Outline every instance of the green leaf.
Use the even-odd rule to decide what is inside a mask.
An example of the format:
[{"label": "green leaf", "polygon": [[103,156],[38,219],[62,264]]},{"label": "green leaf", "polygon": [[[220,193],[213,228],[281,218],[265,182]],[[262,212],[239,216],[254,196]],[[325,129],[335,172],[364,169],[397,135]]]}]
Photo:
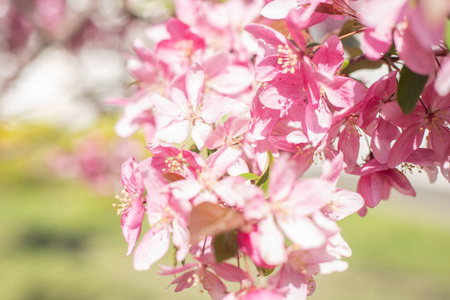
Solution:
[{"label": "green leaf", "polygon": [[361,26],[357,20],[355,19],[350,19],[343,24],[339,33],[339,36],[342,36],[350,33],[360,28]]},{"label": "green leaf", "polygon": [[255,174],[251,173],[245,173],[238,175],[242,177],[246,180],[255,180],[259,178],[259,176]]},{"label": "green leaf", "polygon": [[450,19],[446,19],[445,30],[445,42],[447,46],[447,48],[449,48],[450,50]]},{"label": "green leaf", "polygon": [[170,257],[171,265],[175,267],[177,264],[176,256],[177,248],[178,247],[174,246],[173,245]]},{"label": "green leaf", "polygon": [[256,267],[258,271],[259,276],[268,276],[273,273],[273,271],[276,269],[269,269],[261,267],[256,266]]},{"label": "green leaf", "polygon": [[397,88],[397,99],[398,103],[401,108],[404,115],[411,113],[414,109],[419,98],[424,88],[428,78],[428,76],[417,74],[412,71],[405,66],[404,66],[400,73],[400,77],[399,82]]},{"label": "green leaf", "polygon": [[234,257],[237,253],[238,249],[238,245],[236,237],[236,232],[235,231],[231,232],[228,232],[215,236],[213,242],[213,247],[216,260],[219,263],[230,258]]},{"label": "green leaf", "polygon": [[269,178],[269,172],[272,165],[275,160],[270,150],[267,150],[268,158],[267,163],[265,167],[265,169],[263,173],[256,182],[255,185],[258,186],[262,186]]},{"label": "green leaf", "polygon": [[268,188],[269,180],[267,180],[260,186],[263,191],[264,191],[266,198],[267,199],[269,197],[268,192]]}]

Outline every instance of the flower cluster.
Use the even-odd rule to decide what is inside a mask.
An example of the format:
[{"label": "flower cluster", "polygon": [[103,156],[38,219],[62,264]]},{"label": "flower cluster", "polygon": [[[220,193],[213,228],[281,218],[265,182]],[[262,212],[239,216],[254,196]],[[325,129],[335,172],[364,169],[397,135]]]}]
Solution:
[{"label": "flower cluster", "polygon": [[[434,4],[430,1],[262,0],[244,0],[213,1],[175,1],[176,17],[149,30],[161,32],[154,48],[148,48],[139,40],[134,45],[136,56],[127,58],[128,69],[136,80],[138,89],[130,99],[114,99],[109,101],[124,107],[124,112],[116,127],[116,133],[125,138],[143,127],[148,144],[149,157],[140,163],[131,158],[122,167],[123,196],[118,196],[122,230],[136,270],[147,270],[168,252],[173,252],[173,266],[162,266],[161,275],[179,275],[173,281],[176,292],[198,284],[215,299],[304,299],[315,291],[314,275],[346,270],[348,264],[340,259],[351,256],[351,250],[341,236],[336,222],[356,212],[363,216],[383,199],[388,199],[391,187],[406,195],[416,194],[404,173],[416,168],[427,172],[432,182],[440,171],[450,182],[450,60],[443,39],[445,20],[450,8],[446,3]],[[372,67],[374,63],[387,65],[388,72],[369,87],[350,76],[354,70]],[[337,188],[336,184],[342,171],[359,177],[357,192]],[[301,178],[313,163],[321,163],[322,172],[319,178]],[[240,290],[230,293],[223,281],[240,282]],[[321,25],[328,30],[324,36],[314,38],[313,29]],[[351,49],[357,33],[361,34],[362,49]],[[139,241],[145,217],[150,226]],[[367,151],[361,151],[360,142],[367,143]]]}]

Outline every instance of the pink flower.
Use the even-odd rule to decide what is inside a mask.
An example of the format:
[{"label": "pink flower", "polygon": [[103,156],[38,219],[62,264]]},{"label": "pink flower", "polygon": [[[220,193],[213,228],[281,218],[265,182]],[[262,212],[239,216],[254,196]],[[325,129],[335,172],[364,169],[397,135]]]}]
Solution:
[{"label": "pink flower", "polygon": [[[369,0],[361,14],[362,23],[368,27],[363,38],[363,48],[367,56],[371,59],[379,59],[389,50],[393,38],[395,45],[400,57],[411,70],[417,73],[426,75],[430,73],[434,70],[434,54],[431,46],[438,44],[443,35],[443,31],[446,15],[450,10],[450,5],[446,4],[442,4],[442,11],[438,14],[429,14],[429,10],[432,5],[427,1],[421,1],[413,4],[407,0],[384,1],[374,0]],[[381,18],[384,22],[378,22]],[[421,57],[418,61],[417,57]]]},{"label": "pink flower", "polygon": [[150,142],[152,142],[154,138],[156,127],[156,122],[154,112],[156,103],[160,101],[165,101],[164,98],[157,94],[150,94],[145,90],[141,90],[136,93],[129,99],[124,99],[120,98],[116,99],[107,99],[108,104],[112,104],[119,105],[124,107],[124,111],[122,116],[116,124],[114,129],[117,135],[124,138],[130,137],[142,127],[144,128],[146,139]]},{"label": "pink flower", "polygon": [[205,86],[215,92],[225,95],[229,95],[229,96],[241,93],[250,87],[253,82],[253,75],[249,67],[232,61],[232,57],[224,53],[220,53],[205,59],[202,63],[206,77]]},{"label": "pink flower", "polygon": [[143,217],[144,217],[145,209],[143,205],[143,196],[144,188],[142,176],[135,161],[133,156],[122,165],[122,182],[124,189],[123,191],[124,197],[116,196],[116,199],[120,199],[121,204],[115,204],[112,206],[118,206],[118,214],[122,214],[121,223],[122,230],[124,237],[128,244],[127,256],[130,255],[133,250],[140,235]]},{"label": "pink flower", "polygon": [[304,58],[304,53],[306,46],[306,40],[293,22],[287,22],[286,25],[294,40],[295,44],[290,41],[281,33],[267,26],[259,24],[250,24],[245,27],[245,29],[261,41],[259,43],[261,50],[258,54],[255,66],[255,79],[264,82],[274,80],[277,75],[289,73],[293,74],[301,68],[301,64]]},{"label": "pink flower", "polygon": [[277,300],[281,300],[285,299],[285,295],[274,290],[266,288],[261,288],[251,287],[247,289],[239,292],[240,293],[230,293],[222,300],[260,300],[264,299]]},{"label": "pink flower", "polygon": [[[236,282],[240,282],[247,278],[247,274],[239,268],[227,263],[223,262],[219,264],[215,263],[214,259],[210,252],[200,257],[196,257],[198,263],[189,263],[179,267],[174,267],[160,266],[159,274],[164,275],[172,275],[185,272],[170,283],[176,285],[175,292],[179,292],[187,288],[201,284],[204,289],[208,291],[213,300],[218,300],[223,299],[227,293],[227,288],[220,278],[230,281]],[[207,270],[211,268],[214,272]]]},{"label": "pink flower", "polygon": [[203,149],[206,140],[212,132],[211,124],[217,121],[226,114],[231,111],[236,101],[230,98],[223,97],[211,98],[203,96],[204,78],[204,71],[200,64],[196,63],[189,70],[185,77],[180,77],[171,90],[171,99],[174,103],[159,103],[158,110],[162,115],[160,125],[156,134],[158,139],[171,143],[181,143],[186,140],[189,132],[198,149]]},{"label": "pink flower", "polygon": [[312,275],[321,274],[329,274],[333,272],[341,272],[347,270],[347,263],[340,260],[343,257],[349,257],[351,254],[351,250],[338,232],[328,238],[326,245],[319,248],[308,250],[298,249],[294,246],[290,247],[287,261],[282,265],[280,270],[275,275],[269,279],[269,285],[273,288],[282,293],[286,294],[286,299],[305,299],[313,294],[315,290],[315,282]]},{"label": "pink flower", "polygon": [[150,165],[157,170],[160,170],[162,177],[163,177],[170,182],[187,178],[197,178],[201,171],[205,167],[205,163],[200,155],[194,152],[186,150],[180,150],[174,146],[169,144],[151,144],[146,147],[151,153],[153,155],[149,162]]},{"label": "pink flower", "polygon": [[324,220],[322,215],[320,209],[327,205],[328,201],[332,198],[332,193],[335,189],[333,184],[326,180],[315,178],[301,180],[297,181],[298,173],[298,168],[293,160],[289,160],[286,156],[282,156],[271,170],[269,185],[270,196],[268,204],[270,213],[262,220],[258,223],[258,230],[261,234],[258,241],[259,253],[263,261],[270,265],[277,265],[286,261],[285,242],[285,237],[289,239],[293,244],[306,249],[310,249],[320,247],[325,243],[327,235],[332,232],[336,233],[337,228],[331,220]]},{"label": "pink flower", "polygon": [[133,264],[136,270],[147,270],[157,261],[165,255],[169,248],[170,242],[170,233],[172,233],[172,241],[178,250],[176,255],[177,261],[183,261],[189,249],[189,232],[187,228],[189,215],[192,208],[189,202],[184,201],[179,201],[170,196],[166,187],[167,181],[163,179],[157,170],[153,168],[149,162],[151,158],[142,162],[143,168],[142,175],[144,179],[144,183],[147,194],[145,199],[146,205],[147,218],[151,227],[145,234],[136,248],[133,259]]},{"label": "pink flower", "polygon": [[442,97],[443,97],[449,94],[450,90],[450,80],[447,79],[450,78],[450,56],[448,55],[442,60],[441,65],[441,67],[437,74],[434,84],[435,89],[438,94]]},{"label": "pink flower", "polygon": [[179,20],[175,18],[171,18],[166,23],[167,30],[170,35],[170,38],[162,41],[157,44],[155,54],[158,59],[168,65],[176,74],[180,74],[189,67],[194,60],[199,58],[198,56],[205,50],[205,43],[204,39],[192,31],[191,31],[190,27]]},{"label": "pink flower", "polygon": [[[229,180],[233,181],[233,179],[222,179],[226,172],[241,155],[241,150],[235,149],[228,147],[222,147],[222,148],[209,156],[205,167],[198,174],[198,178],[189,178],[182,180],[176,181],[170,184],[171,191],[175,198],[182,200],[191,200],[193,205],[195,206],[203,202],[218,203],[219,197],[223,197],[235,206],[238,203],[245,202],[245,195],[233,194],[233,189],[227,191],[224,185],[229,186]],[[239,190],[240,184],[235,187]]]},{"label": "pink flower", "polygon": [[[392,169],[386,164],[379,163],[376,159],[372,159],[360,168],[356,169],[352,174],[361,176],[358,182],[357,191],[364,199],[365,203],[368,207],[372,208],[378,205],[381,199],[388,199],[391,188],[394,188],[401,193],[406,195],[415,196],[415,191],[406,177],[403,173],[396,169]],[[360,215],[364,216],[367,210],[363,207],[359,212]]]},{"label": "pink flower", "polygon": [[415,109],[410,115],[403,117],[403,115],[392,116],[391,120],[395,120],[396,124],[403,125],[403,131],[392,147],[389,156],[388,163],[390,167],[394,167],[406,160],[406,158],[419,148],[422,143],[423,138],[427,131],[429,132],[427,136],[428,143],[427,147],[435,152],[435,157],[439,163],[442,159],[445,148],[450,144],[450,130],[448,126],[450,119],[449,109],[450,105],[450,95],[441,98],[436,92],[432,82],[425,87],[422,96],[422,101],[423,105],[418,104]]}]

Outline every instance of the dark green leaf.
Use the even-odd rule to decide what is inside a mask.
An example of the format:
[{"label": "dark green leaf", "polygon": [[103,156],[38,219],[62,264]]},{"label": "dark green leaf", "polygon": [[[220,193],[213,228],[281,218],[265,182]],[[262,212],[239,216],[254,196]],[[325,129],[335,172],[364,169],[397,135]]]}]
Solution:
[{"label": "dark green leaf", "polygon": [[259,178],[259,176],[255,174],[251,173],[245,173],[238,175],[242,177],[246,180],[255,180]]},{"label": "dark green leaf", "polygon": [[413,111],[427,81],[428,76],[417,74],[412,71],[405,66],[404,66],[400,73],[400,77],[399,82],[397,88],[397,99],[398,103],[401,108],[404,115],[411,113]]},{"label": "dark green leaf", "polygon": [[351,19],[347,21],[342,25],[341,30],[339,33],[339,36],[342,36],[350,33],[357,30],[361,26],[357,20],[355,19]]},{"label": "dark green leaf", "polygon": [[[345,50],[348,50],[349,48],[360,48],[361,45],[359,41],[354,37],[356,36],[349,36],[349,37],[342,39],[342,44]],[[362,53],[364,52],[360,49],[359,49],[359,53],[363,54]],[[354,54],[349,54],[352,55]],[[354,50],[353,52],[355,52]]]},{"label": "dark green leaf", "polygon": [[236,238],[236,232],[235,231],[231,232],[228,232],[215,236],[213,242],[213,247],[216,260],[219,263],[223,261],[233,257],[237,254],[238,248],[238,244]]}]

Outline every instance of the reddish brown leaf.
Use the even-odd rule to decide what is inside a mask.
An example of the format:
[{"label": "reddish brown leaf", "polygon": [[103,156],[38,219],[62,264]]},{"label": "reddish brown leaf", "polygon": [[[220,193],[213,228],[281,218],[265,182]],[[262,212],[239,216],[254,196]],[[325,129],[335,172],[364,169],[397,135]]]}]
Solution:
[{"label": "reddish brown leaf", "polygon": [[321,13],[333,15],[342,15],[345,13],[340,9],[335,6],[336,5],[325,3],[320,3],[316,9],[315,11]]},{"label": "reddish brown leaf", "polygon": [[284,36],[288,38],[290,34],[288,29],[284,20],[276,20],[278,21],[273,21],[270,25],[270,27],[278,31],[284,35]]},{"label": "reddish brown leaf", "polygon": [[165,173],[161,175],[169,182],[174,182],[176,181],[185,179],[185,177],[183,177],[183,176],[176,173]]},{"label": "reddish brown leaf", "polygon": [[244,219],[242,215],[233,209],[223,207],[217,204],[213,204],[208,202],[204,202],[194,207],[190,216],[189,229],[190,233],[191,243],[195,243],[205,236],[216,236],[223,233],[232,231],[241,227],[244,223]]}]

